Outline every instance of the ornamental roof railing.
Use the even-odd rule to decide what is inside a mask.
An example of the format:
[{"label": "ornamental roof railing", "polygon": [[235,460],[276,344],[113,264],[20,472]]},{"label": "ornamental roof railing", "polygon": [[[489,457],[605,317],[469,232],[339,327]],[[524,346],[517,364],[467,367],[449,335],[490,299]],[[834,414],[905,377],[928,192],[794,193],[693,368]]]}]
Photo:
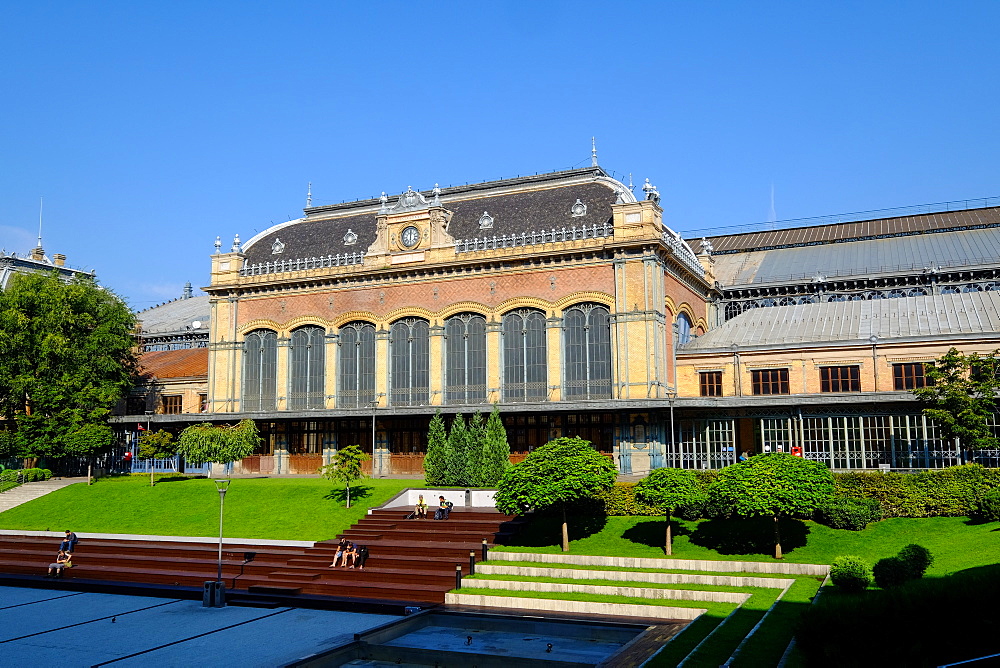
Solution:
[{"label": "ornamental roof railing", "polygon": [[265,262],[245,265],[238,273],[242,276],[252,276],[276,273],[363,264],[364,253],[346,253],[341,254]]},{"label": "ornamental roof railing", "polygon": [[691,249],[687,244],[674,235],[673,231],[669,230],[664,230],[662,237],[665,244],[673,251],[676,258],[687,268],[693,273],[700,277],[704,277],[705,273],[704,268]]},{"label": "ornamental roof railing", "polygon": [[598,224],[564,227],[560,229],[553,228],[549,230],[534,231],[517,234],[475,238],[456,241],[456,253],[463,253],[504,248],[510,248],[547,243],[608,237],[613,237],[613,225],[610,221]]}]

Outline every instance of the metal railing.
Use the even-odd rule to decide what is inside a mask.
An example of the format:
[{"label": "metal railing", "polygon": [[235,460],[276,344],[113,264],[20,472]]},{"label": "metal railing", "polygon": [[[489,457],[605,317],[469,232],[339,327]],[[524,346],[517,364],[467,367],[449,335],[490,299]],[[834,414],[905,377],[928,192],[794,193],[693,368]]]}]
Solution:
[{"label": "metal railing", "polygon": [[364,253],[357,252],[331,255],[264,262],[244,265],[239,271],[240,276],[252,276],[293,271],[298,271],[322,268],[357,265],[363,264]]},{"label": "metal railing", "polygon": [[456,253],[461,253],[527,246],[548,243],[609,237],[613,237],[613,224],[609,222],[586,225],[566,227],[508,235],[476,238],[456,241]]}]

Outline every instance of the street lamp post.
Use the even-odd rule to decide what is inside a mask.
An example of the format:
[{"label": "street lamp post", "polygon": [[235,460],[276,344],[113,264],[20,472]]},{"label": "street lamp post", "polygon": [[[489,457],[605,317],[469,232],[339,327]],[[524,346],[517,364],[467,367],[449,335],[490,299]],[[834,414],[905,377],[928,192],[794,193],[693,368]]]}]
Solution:
[{"label": "street lamp post", "polygon": [[228,479],[214,481],[220,496],[220,512],[219,533],[218,556],[218,561],[217,582],[222,583],[222,557],[223,535],[223,520],[224,500],[228,487],[232,480]]}]

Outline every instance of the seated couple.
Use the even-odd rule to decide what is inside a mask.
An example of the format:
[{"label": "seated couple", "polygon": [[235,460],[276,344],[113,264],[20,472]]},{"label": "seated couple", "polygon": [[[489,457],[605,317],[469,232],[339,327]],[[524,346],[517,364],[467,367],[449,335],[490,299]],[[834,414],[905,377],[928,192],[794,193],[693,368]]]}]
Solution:
[{"label": "seated couple", "polygon": [[367,546],[358,546],[346,539],[341,539],[338,545],[337,551],[333,560],[329,567],[332,568],[337,566],[339,561],[341,566],[348,566],[348,559],[351,563],[350,568],[355,568],[364,569],[365,563],[369,555]]}]

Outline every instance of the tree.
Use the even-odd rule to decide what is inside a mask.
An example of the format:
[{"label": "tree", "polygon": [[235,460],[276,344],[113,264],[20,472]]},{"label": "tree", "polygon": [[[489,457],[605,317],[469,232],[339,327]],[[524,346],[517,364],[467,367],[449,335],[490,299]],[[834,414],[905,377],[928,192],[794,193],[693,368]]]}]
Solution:
[{"label": "tree", "polygon": [[993,433],[990,424],[997,409],[997,395],[1000,390],[1000,349],[984,357],[976,353],[966,355],[952,347],[945,355],[925,367],[925,376],[929,385],[911,390],[923,406],[923,413],[938,425],[943,435],[950,440],[958,438],[965,449],[1000,448],[1000,440]]},{"label": "tree", "polygon": [[710,504],[732,508],[735,514],[745,517],[765,516],[774,517],[775,543],[775,559],[782,559],[779,523],[780,517],[811,516],[819,504],[830,498],[834,492],[834,482],[832,474],[826,466],[817,462],[783,453],[770,453],[753,456],[746,461],[723,468],[709,488]]},{"label": "tree", "polygon": [[105,421],[113,407],[131,387],[137,368],[134,346],[135,316],[119,297],[98,285],[91,276],[78,276],[66,283],[54,272],[50,274],[16,274],[0,297],[0,414],[6,417],[11,434],[10,441],[17,455],[27,458],[89,455],[112,444],[113,436]]},{"label": "tree", "polygon": [[225,425],[216,426],[209,423],[201,423],[189,426],[182,431],[177,441],[177,452],[196,465],[211,462],[226,464],[248,456],[256,449],[262,440],[255,424],[252,420],[246,419],[233,426]]},{"label": "tree", "polygon": [[566,519],[566,507],[570,504],[593,496],[596,492],[610,489],[615,482],[616,472],[612,461],[592,448],[590,442],[578,437],[562,437],[549,442],[528,454],[524,460],[507,468],[500,478],[495,495],[496,507],[502,512],[510,514],[552,507],[558,507],[562,512],[562,551],[569,551],[568,525]]},{"label": "tree", "polygon": [[[175,456],[177,450],[172,433],[163,429],[155,431],[145,430],[141,432],[138,440],[139,444],[138,457],[145,459],[155,459]],[[150,461],[150,487],[154,486],[154,467]]]},{"label": "tree", "polygon": [[346,488],[346,507],[350,509],[350,485],[353,481],[362,479],[366,476],[362,471],[362,463],[370,458],[357,444],[340,448],[334,456],[333,461],[319,469],[322,476],[326,479],[344,483]]},{"label": "tree", "polygon": [[439,409],[430,422],[428,434],[428,441],[427,452],[423,464],[425,472],[425,484],[429,486],[440,486],[446,484],[447,467],[448,463],[447,438],[444,420]]},{"label": "tree", "polygon": [[448,434],[447,445],[448,464],[447,469],[446,484],[450,486],[463,486],[466,475],[469,445],[466,426],[462,414],[458,413],[453,420]]},{"label": "tree", "polygon": [[666,514],[665,554],[672,555],[671,525],[671,516],[676,509],[682,506],[695,504],[703,499],[704,493],[695,473],[690,470],[671,468],[661,468],[653,471],[636,485],[634,489],[636,499],[641,502],[662,509]]},{"label": "tree", "polygon": [[487,419],[481,444],[482,449],[479,459],[477,486],[486,487],[495,487],[506,469],[510,464],[510,449],[505,429],[496,403],[488,419]]},{"label": "tree", "polygon": [[471,487],[480,486],[480,469],[485,432],[485,424],[481,413],[477,409],[471,417],[467,426],[465,437],[467,458],[465,464],[465,474],[463,480],[458,484]]}]

